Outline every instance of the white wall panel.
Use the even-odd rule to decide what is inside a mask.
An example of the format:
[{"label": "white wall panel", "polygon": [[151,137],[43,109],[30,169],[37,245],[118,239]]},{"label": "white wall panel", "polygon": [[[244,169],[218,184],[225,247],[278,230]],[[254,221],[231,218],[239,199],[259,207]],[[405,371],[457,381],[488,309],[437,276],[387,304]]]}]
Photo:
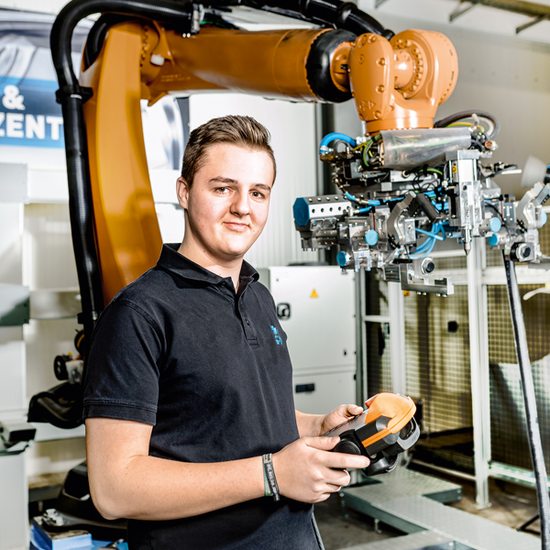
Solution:
[{"label": "white wall panel", "polygon": [[268,100],[259,97],[241,94],[197,94],[190,97],[190,125],[192,129],[215,117],[233,114],[252,116],[268,128],[272,137],[271,142],[277,162],[277,177],[271,200],[270,218],[263,233],[247,255],[247,261],[258,267],[266,267],[270,265],[286,265],[292,262],[318,261],[318,252],[302,252],[298,231],[294,227],[292,206],[296,198],[316,194],[316,153],[314,111],[314,105],[310,104]]},{"label": "white wall panel", "polygon": [[4,456],[0,458],[0,487],[5,498],[0,499],[0,550],[23,550],[28,548],[28,509],[27,496],[28,490],[26,485],[19,481],[26,478],[26,472],[24,454],[14,456]]},{"label": "white wall panel", "polygon": [[23,205],[12,203],[0,203],[0,283],[7,284],[22,285],[22,268],[21,264],[22,250],[21,240],[23,225]]},{"label": "white wall panel", "polygon": [[4,8],[38,12],[56,14],[68,3],[67,0],[0,0],[0,7]]},{"label": "white wall panel", "polygon": [[24,411],[26,407],[26,401],[24,392],[25,382],[25,345],[23,339],[23,333],[21,327],[0,327],[0,377],[2,389],[0,395],[0,413],[2,417],[14,416],[14,412],[16,417]]},{"label": "white wall panel", "polygon": [[25,284],[33,289],[62,289],[77,288],[78,284],[71,235],[68,204],[30,204],[25,206]]},{"label": "white wall panel", "polygon": [[80,438],[68,439],[61,441],[55,441],[33,442],[30,447],[26,452],[27,464],[27,476],[38,476],[45,472],[50,473],[63,473],[68,471],[85,460],[85,440],[81,436]]},{"label": "white wall panel", "polygon": [[61,383],[55,376],[53,366],[54,358],[58,355],[72,353],[76,358],[77,354],[74,344],[74,339],[77,330],[82,328],[75,319],[60,319],[43,321],[31,320],[29,324],[24,326],[27,360],[27,372],[26,393],[28,399],[39,392],[47,390]]}]

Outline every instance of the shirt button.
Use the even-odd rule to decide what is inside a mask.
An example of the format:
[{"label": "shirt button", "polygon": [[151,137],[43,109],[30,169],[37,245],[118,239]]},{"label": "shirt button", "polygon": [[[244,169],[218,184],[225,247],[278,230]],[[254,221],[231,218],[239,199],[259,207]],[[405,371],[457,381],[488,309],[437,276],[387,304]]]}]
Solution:
[{"label": "shirt button", "polygon": [[247,325],[250,325],[250,322],[247,318],[245,321]]}]

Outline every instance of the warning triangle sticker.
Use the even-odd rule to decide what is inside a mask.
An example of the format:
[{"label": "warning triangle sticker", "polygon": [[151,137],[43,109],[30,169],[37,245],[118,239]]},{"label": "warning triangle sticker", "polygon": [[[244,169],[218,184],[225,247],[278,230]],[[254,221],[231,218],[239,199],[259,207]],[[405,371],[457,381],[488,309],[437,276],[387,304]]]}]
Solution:
[{"label": "warning triangle sticker", "polygon": [[315,289],[313,289],[312,294],[311,292],[310,298],[317,298],[319,297]]}]

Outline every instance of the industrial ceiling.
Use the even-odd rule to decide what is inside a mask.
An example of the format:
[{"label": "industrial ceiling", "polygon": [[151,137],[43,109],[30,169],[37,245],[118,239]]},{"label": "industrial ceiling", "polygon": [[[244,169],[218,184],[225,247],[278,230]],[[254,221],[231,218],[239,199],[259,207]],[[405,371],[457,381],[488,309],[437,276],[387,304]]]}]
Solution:
[{"label": "industrial ceiling", "polygon": [[[517,38],[520,42],[524,40],[550,44],[550,0],[539,0],[535,2],[518,0],[354,0],[361,9],[383,22],[386,15],[420,21],[428,21],[440,27],[443,33],[446,26],[467,29]],[[57,13],[68,0],[0,0],[0,7],[50,13]],[[254,23],[269,26],[273,25],[273,17],[259,12],[251,13],[246,9],[241,11],[238,18],[245,23]]]}]

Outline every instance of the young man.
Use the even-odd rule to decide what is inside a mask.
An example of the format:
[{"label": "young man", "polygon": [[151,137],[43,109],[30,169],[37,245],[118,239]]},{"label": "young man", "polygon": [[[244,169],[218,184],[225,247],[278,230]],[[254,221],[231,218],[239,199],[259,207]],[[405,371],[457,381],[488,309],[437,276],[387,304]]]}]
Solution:
[{"label": "young man", "polygon": [[[312,503],[320,502],[349,483],[348,468],[365,468],[369,461],[364,457],[330,452],[339,439],[319,436],[362,410],[359,406],[343,405],[326,416],[301,414],[293,408],[292,373],[285,335],[277,319],[272,298],[266,288],[259,283],[256,271],[242,259],[265,227],[276,168],[267,130],[252,118],[234,116],[215,119],[192,132],[185,151],[182,174],[177,183],[178,198],[185,211],[185,235],[181,245],[164,245],[158,265],[120,292],[102,314],[96,330],[88,363],[84,405],[89,476],[93,501],[106,518],[128,517],[130,550],[213,549],[288,549],[311,550],[321,548],[312,521]],[[266,497],[277,490],[268,482],[270,457],[281,499]]]}]

